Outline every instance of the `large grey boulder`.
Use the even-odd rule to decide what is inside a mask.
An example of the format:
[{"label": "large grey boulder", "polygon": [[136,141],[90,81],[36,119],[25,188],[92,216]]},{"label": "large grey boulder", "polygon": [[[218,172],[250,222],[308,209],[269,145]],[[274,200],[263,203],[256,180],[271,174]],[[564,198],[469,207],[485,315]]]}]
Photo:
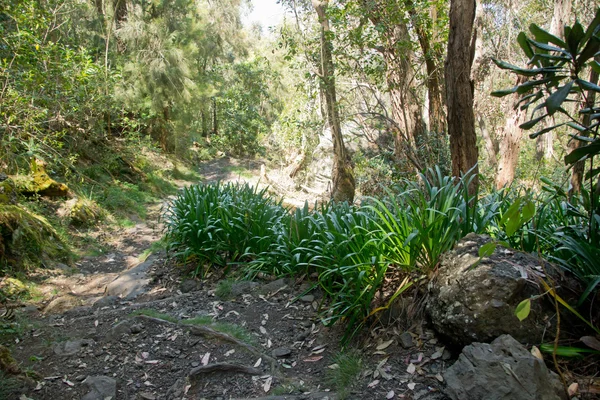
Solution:
[{"label": "large grey boulder", "polygon": [[105,376],[89,376],[82,382],[90,388],[90,392],[89,392],[80,400],[116,400],[116,386],[117,384],[115,379]]},{"label": "large grey boulder", "polygon": [[543,361],[535,357],[510,335],[502,335],[490,344],[482,343],[475,343],[465,347],[457,362],[445,371],[443,375],[447,386],[444,393],[453,400],[566,400],[567,396],[558,376],[547,368]]},{"label": "large grey boulder", "polygon": [[148,274],[156,259],[156,257],[150,256],[146,261],[128,270],[123,273],[113,281],[107,285],[105,292],[107,297],[114,297],[131,300],[146,292],[151,279]]},{"label": "large grey boulder", "polygon": [[522,343],[540,344],[544,335],[546,340],[550,338],[554,330],[548,324],[555,312],[555,308],[547,298],[541,298],[531,302],[531,314],[522,323],[515,315],[515,309],[521,301],[541,293],[537,276],[542,274],[539,259],[530,255],[498,246],[492,255],[484,258],[479,262],[479,249],[491,240],[487,235],[469,234],[458,243],[454,250],[445,254],[442,258],[437,278],[430,285],[430,297],[427,304],[426,310],[434,328],[446,341],[449,345],[459,349],[473,342],[488,342],[503,334],[509,334]]}]

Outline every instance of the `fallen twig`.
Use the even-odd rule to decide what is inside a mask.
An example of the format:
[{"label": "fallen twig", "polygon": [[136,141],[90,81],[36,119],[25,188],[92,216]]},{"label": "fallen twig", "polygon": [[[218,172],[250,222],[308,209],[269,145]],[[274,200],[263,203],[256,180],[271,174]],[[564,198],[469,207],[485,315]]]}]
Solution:
[{"label": "fallen twig", "polygon": [[197,367],[191,370],[188,376],[191,377],[196,376],[201,374],[205,374],[215,372],[227,372],[242,373],[252,375],[261,375],[263,372],[256,368],[241,365],[237,364],[225,363],[215,363]]}]

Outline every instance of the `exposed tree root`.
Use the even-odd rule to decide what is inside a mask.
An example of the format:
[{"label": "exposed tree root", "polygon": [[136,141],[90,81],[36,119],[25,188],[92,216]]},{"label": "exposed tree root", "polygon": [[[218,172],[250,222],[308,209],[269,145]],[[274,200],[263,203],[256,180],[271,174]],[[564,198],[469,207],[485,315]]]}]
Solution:
[{"label": "exposed tree root", "polygon": [[225,372],[242,373],[252,375],[260,375],[264,373],[256,368],[241,365],[229,363],[215,363],[197,367],[191,370],[188,376],[193,377],[198,375],[211,373],[214,372]]}]

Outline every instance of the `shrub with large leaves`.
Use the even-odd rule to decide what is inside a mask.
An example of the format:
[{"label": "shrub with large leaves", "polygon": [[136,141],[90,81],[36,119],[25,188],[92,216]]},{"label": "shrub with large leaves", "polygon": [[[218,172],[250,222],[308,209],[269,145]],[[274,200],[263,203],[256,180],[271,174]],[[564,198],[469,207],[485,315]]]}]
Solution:
[{"label": "shrub with large leaves", "polygon": [[[510,89],[495,91],[491,95],[501,97],[515,93],[521,96],[516,106],[524,110],[533,107],[530,120],[519,126],[525,130],[530,130],[557,113],[565,115],[567,119],[557,124],[549,124],[531,134],[529,138],[535,138],[561,126],[567,125],[574,130],[573,139],[581,142],[581,146],[571,151],[565,158],[566,164],[573,164],[579,161],[588,159],[600,154],[600,139],[598,135],[600,123],[600,107],[598,103],[600,91],[596,78],[587,80],[583,77],[589,69],[593,70],[596,74],[600,73],[600,7],[594,19],[586,29],[577,21],[573,26],[564,26],[565,41],[534,24],[530,26],[531,37],[522,32],[518,36],[517,40],[522,50],[529,59],[529,68],[523,68],[498,60],[493,60],[499,67],[531,79]],[[585,118],[576,118],[565,104],[574,103],[584,106],[577,110]],[[589,179],[600,172],[597,168],[590,174]]]}]

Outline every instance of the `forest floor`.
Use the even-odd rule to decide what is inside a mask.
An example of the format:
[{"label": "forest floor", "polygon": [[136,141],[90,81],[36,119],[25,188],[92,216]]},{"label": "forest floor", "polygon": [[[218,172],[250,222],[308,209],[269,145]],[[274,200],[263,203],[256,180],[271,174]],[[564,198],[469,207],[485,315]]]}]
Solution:
[{"label": "forest floor", "polygon": [[[422,323],[406,326],[406,322],[394,318],[365,332],[342,352],[340,345],[343,326],[323,327],[317,313],[323,294],[307,279],[266,279],[255,281],[232,281],[213,271],[202,281],[193,278],[162,250],[147,255],[162,235],[160,217],[162,202],[149,206],[147,217],[132,227],[96,232],[96,239],[102,242],[106,251],[80,260],[75,267],[48,271],[40,288],[47,298],[44,302],[19,308],[16,318],[20,331],[8,337],[0,337],[0,343],[8,345],[21,370],[31,378],[28,384],[12,394],[15,399],[55,400],[80,399],[244,399],[257,398],[280,399],[446,399],[440,390],[444,383],[441,374],[450,363],[449,356],[432,332]],[[255,184],[260,178],[260,163],[223,158],[203,165],[200,172],[205,181],[248,181]],[[312,195],[299,193],[287,203],[313,201]],[[177,182],[181,186],[191,182]]]}]

